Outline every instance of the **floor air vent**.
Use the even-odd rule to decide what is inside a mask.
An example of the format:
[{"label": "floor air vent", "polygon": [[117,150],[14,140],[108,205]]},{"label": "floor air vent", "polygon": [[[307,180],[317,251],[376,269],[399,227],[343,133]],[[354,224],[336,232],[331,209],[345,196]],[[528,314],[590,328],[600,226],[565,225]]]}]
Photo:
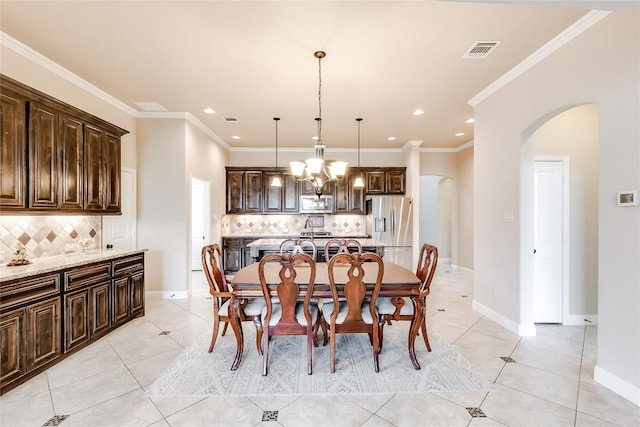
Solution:
[{"label": "floor air vent", "polygon": [[479,59],[483,59],[487,57],[502,41],[477,41],[463,54],[463,58]]}]

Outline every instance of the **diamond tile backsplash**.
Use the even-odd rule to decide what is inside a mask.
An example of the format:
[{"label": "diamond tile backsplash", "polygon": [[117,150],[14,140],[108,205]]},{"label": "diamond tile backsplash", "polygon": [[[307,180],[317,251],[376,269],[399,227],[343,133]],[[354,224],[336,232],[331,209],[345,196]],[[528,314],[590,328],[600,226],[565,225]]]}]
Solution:
[{"label": "diamond tile backsplash", "polygon": [[64,254],[66,244],[75,244],[77,240],[90,238],[94,239],[95,247],[101,247],[101,216],[46,216],[0,216],[0,257],[4,255],[4,261],[9,261],[16,249],[16,245],[19,241],[24,245],[30,258],[36,258]]},{"label": "diamond tile backsplash", "polygon": [[[221,222],[222,232],[222,236],[238,236],[255,235],[274,236],[297,235],[302,231],[305,231],[304,225],[310,215],[224,215]],[[366,235],[366,216],[362,215],[323,215],[315,214],[311,216],[324,216],[324,227],[315,227],[316,231],[320,230],[332,232],[335,236],[362,236]]]}]

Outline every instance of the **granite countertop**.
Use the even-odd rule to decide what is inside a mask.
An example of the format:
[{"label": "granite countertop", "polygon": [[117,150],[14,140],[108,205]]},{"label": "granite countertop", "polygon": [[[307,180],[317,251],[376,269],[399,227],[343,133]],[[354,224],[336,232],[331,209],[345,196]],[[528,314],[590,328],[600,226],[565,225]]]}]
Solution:
[{"label": "granite countertop", "polygon": [[[249,247],[274,247],[279,248],[280,244],[286,239],[279,238],[281,239],[264,238],[260,239],[246,245]],[[369,247],[373,246],[377,247],[386,246],[382,242],[374,239],[368,238],[353,238],[356,240],[364,247]],[[339,237],[333,236],[329,238],[317,238],[313,239],[313,240],[317,247],[323,247],[329,240],[343,237]]]},{"label": "granite countertop", "polygon": [[146,249],[127,250],[107,249],[97,249],[84,252],[75,252],[67,254],[33,259],[31,264],[20,266],[8,266],[4,262],[0,267],[0,282],[8,281],[27,277],[54,271],[61,270],[107,260],[140,253],[146,251]]}]

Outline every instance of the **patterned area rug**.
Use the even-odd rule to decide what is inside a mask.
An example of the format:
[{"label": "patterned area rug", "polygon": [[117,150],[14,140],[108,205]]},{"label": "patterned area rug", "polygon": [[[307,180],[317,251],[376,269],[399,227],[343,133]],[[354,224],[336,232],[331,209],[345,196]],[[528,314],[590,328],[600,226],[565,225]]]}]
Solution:
[{"label": "patterned area rug", "polygon": [[446,343],[433,334],[429,336],[433,352],[428,353],[420,335],[416,341],[416,349],[422,370],[415,370],[411,364],[406,346],[409,322],[398,322],[385,327],[383,348],[380,355],[380,373],[374,372],[372,351],[367,334],[338,335],[336,355],[336,373],[330,374],[330,346],[313,348],[313,375],[307,375],[306,337],[296,336],[273,337],[271,344],[267,377],[262,376],[262,359],[255,347],[255,329],[249,324],[244,325],[245,337],[245,349],[242,363],[237,371],[229,370],[235,355],[235,340],[230,329],[225,337],[219,337],[213,352],[207,353],[210,336],[202,337],[200,344],[187,348],[150,387],[146,393],[150,396],[218,395],[230,396],[251,395],[350,394],[398,393],[409,392],[487,391],[491,389],[491,383],[474,371],[466,360]]}]

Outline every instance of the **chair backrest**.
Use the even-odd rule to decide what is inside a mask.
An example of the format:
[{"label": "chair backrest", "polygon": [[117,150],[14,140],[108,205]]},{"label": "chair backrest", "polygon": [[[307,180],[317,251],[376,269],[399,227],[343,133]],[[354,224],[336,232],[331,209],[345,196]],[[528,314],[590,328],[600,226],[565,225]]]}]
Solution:
[{"label": "chair backrest", "polygon": [[222,258],[222,251],[219,245],[217,243],[202,247],[201,255],[203,270],[208,283],[211,295],[214,295],[221,292],[228,292],[229,290],[226,280]]},{"label": "chair backrest", "polygon": [[421,294],[429,294],[430,285],[436,269],[438,260],[438,250],[436,246],[427,244],[423,244],[420,250],[416,275],[422,283],[420,289]]},{"label": "chair backrest", "polygon": [[[273,298],[277,298],[283,312],[277,325],[290,325],[293,330],[300,325],[296,318],[296,307],[302,291],[300,284],[304,284],[306,289],[304,304],[305,308],[304,313],[307,321],[307,325],[311,325],[311,316],[308,308],[310,303],[315,281],[316,271],[315,261],[308,254],[302,253],[269,254],[261,259],[258,268],[259,278],[266,303],[267,311],[264,323],[271,326],[270,321],[273,310]],[[280,266],[277,279],[274,275],[267,277],[265,273],[268,263],[278,262]],[[300,271],[301,281],[296,280]]]},{"label": "chair backrest", "polygon": [[304,248],[307,247],[311,249],[313,261],[314,259],[315,261],[317,253],[317,249],[316,245],[314,241],[310,239],[296,239],[287,239],[282,242],[280,246],[280,255],[287,253],[295,254],[300,253],[305,253]]},{"label": "chair backrest", "polygon": [[324,258],[327,263],[330,259],[330,248],[338,246],[337,253],[350,253],[349,247],[355,247],[355,252],[362,253],[362,247],[359,241],[352,239],[331,239],[325,244],[324,253]]},{"label": "chair backrest", "polygon": [[[369,297],[369,305],[371,316],[374,324],[377,324],[377,314],[375,306],[381,287],[384,270],[384,265],[381,257],[375,253],[365,252],[367,253],[341,253],[337,254],[331,258],[328,264],[328,270],[329,282],[335,307],[339,305],[339,299],[337,289],[337,284],[344,283],[344,297],[348,306],[348,312],[342,324],[351,322],[360,323],[364,322],[361,311],[362,304],[367,296],[367,287],[366,282],[373,283],[373,289],[372,293]],[[371,261],[377,264],[377,273],[375,278],[371,277],[367,277],[365,282],[365,273],[362,265],[367,261]],[[337,315],[337,310],[334,310],[333,315]],[[348,263],[348,268],[344,265]],[[332,317],[332,322],[336,320]]]}]

